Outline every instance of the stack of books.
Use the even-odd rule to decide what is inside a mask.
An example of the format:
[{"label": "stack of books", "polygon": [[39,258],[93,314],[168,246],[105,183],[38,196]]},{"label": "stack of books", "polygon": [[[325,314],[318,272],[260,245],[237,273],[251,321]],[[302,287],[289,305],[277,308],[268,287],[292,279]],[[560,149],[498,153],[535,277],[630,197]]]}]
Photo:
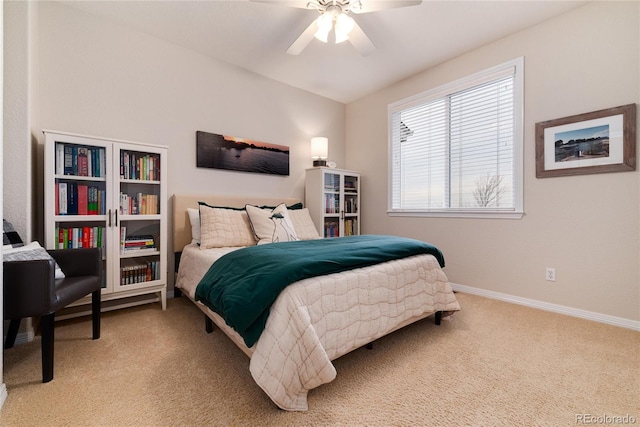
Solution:
[{"label": "stack of books", "polygon": [[138,252],[143,251],[147,251],[151,252],[156,251],[156,247],[154,239],[152,235],[126,235],[126,228],[121,226],[121,252],[123,253],[135,251]]}]

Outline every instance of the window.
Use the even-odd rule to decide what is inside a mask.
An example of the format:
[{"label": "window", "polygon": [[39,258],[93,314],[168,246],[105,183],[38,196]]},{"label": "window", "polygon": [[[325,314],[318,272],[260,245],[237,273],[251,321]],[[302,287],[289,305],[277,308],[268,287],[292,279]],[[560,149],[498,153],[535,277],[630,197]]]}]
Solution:
[{"label": "window", "polygon": [[523,209],[522,171],[523,147],[522,116],[523,109],[523,57],[389,105],[390,159],[389,215],[522,218]]}]

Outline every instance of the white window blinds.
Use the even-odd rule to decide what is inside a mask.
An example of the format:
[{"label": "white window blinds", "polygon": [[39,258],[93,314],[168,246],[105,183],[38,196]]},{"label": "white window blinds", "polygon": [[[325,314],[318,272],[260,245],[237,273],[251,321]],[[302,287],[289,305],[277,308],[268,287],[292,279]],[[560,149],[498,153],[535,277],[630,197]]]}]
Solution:
[{"label": "white window blinds", "polygon": [[400,102],[390,106],[390,212],[465,212],[469,213],[521,211],[521,165],[522,140],[521,135],[521,96],[517,87],[518,77],[516,64],[510,63]]}]

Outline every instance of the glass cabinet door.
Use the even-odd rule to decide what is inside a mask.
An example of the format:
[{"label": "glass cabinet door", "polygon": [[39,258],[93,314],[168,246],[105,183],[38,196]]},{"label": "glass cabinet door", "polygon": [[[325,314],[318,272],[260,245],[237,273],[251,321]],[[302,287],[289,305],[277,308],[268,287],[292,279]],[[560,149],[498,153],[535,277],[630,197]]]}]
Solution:
[{"label": "glass cabinet door", "polygon": [[161,239],[167,238],[162,231],[166,212],[162,212],[163,188],[161,184],[161,174],[165,172],[162,166],[163,159],[162,150],[155,150],[151,147],[129,146],[125,144],[116,144],[114,159],[119,174],[116,205],[117,216],[116,223],[119,228],[119,245],[114,251],[114,256],[118,261],[118,279],[115,286],[124,290],[134,289],[157,283],[164,277],[162,272],[166,269],[161,251],[162,245]]}]

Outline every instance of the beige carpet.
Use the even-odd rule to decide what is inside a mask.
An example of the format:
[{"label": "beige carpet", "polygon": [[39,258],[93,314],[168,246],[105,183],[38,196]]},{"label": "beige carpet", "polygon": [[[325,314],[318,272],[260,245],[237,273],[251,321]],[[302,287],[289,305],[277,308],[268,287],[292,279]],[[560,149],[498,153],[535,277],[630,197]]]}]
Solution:
[{"label": "beige carpet", "polygon": [[248,425],[265,426],[302,425],[485,426],[575,426],[587,420],[613,421],[615,416],[635,417],[635,425],[640,424],[640,333],[470,295],[458,293],[463,310],[436,327],[430,318],[376,341],[373,350],[359,349],[335,361],[338,374],[336,380],[309,392],[309,412],[290,413],[277,409],[250,377],[248,358],[219,331],[206,335],[202,313],[185,298],[169,300],[167,312],[161,312],[157,303],[103,314],[102,338],[92,342],[88,317],[56,323],[55,376],[51,383],[41,384],[40,338],[5,352],[4,377],[9,396],[0,412],[1,426],[153,426]]}]

